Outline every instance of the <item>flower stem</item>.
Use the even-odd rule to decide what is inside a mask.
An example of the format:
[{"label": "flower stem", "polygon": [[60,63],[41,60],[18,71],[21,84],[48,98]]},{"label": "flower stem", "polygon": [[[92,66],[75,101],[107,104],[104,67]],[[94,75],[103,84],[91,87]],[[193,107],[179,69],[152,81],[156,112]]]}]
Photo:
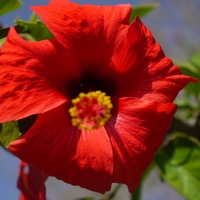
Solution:
[{"label": "flower stem", "polygon": [[133,193],[131,195],[131,200],[140,200],[141,198],[141,192],[142,186],[141,188],[141,183],[140,183]]}]

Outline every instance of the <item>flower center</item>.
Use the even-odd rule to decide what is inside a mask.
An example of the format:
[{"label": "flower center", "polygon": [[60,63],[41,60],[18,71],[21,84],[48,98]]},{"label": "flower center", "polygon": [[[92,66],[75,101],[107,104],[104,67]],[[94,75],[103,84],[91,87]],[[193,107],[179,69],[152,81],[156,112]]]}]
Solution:
[{"label": "flower center", "polygon": [[72,126],[76,126],[80,129],[92,130],[101,126],[104,126],[106,122],[110,119],[111,115],[111,110],[113,107],[112,102],[111,104],[110,96],[105,96],[107,95],[103,92],[99,91],[91,91],[93,92],[83,93],[81,92],[77,98],[73,99],[72,100],[73,107],[69,108],[69,112],[72,118]]}]

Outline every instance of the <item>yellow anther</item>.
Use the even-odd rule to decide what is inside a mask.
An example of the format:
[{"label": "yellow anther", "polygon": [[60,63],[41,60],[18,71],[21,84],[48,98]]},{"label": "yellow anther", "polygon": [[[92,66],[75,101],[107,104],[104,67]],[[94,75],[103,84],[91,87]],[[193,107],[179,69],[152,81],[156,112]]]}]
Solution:
[{"label": "yellow anther", "polygon": [[77,98],[73,99],[72,100],[73,107],[69,108],[69,112],[72,118],[72,126],[76,126],[80,129],[91,130],[105,125],[107,121],[111,118],[111,110],[113,106],[111,102],[110,96],[105,96],[107,95],[103,92],[99,91],[91,91],[93,92],[83,93],[81,92]]}]

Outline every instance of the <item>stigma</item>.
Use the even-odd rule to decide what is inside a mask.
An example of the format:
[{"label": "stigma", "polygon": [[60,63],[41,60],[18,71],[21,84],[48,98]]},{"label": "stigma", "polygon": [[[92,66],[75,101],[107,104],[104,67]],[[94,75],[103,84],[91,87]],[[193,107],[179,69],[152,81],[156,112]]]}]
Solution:
[{"label": "stigma", "polygon": [[105,125],[107,121],[111,118],[111,110],[113,106],[111,102],[110,96],[105,96],[107,95],[103,92],[99,91],[90,91],[92,92],[84,93],[80,93],[77,98],[73,99],[72,100],[72,105],[74,106],[69,109],[69,112],[72,118],[72,125],[77,127],[81,130],[83,129],[88,130],[97,129],[97,128]]}]

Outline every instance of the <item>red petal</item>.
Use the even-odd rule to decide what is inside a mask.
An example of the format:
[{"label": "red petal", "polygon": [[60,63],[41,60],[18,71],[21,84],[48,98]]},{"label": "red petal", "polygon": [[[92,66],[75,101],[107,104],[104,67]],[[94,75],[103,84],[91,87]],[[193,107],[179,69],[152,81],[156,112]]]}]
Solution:
[{"label": "red petal", "polygon": [[113,182],[122,183],[127,184],[130,192],[133,192],[139,183],[140,177],[149,165],[153,159],[154,154],[163,141],[164,135],[169,128],[171,121],[176,110],[176,106],[170,103],[163,104],[155,102],[147,102],[137,99],[128,98],[124,98],[119,100],[119,112],[114,118],[114,115],[112,119],[106,126],[113,148],[114,161],[114,165]]},{"label": "red petal", "polygon": [[[21,191],[20,198],[20,200],[46,200],[46,191],[44,182],[45,182],[48,176],[42,172],[41,172],[37,170],[33,167],[23,162],[21,162],[20,168],[20,172],[18,182],[18,187]],[[26,168],[28,168],[28,172],[26,172]]]},{"label": "red petal", "polygon": [[110,189],[113,166],[112,153],[111,145],[107,134],[104,127],[90,131],[79,131],[76,127],[72,127],[71,122],[71,118],[68,113],[68,109],[66,103],[48,112],[39,115],[37,120],[27,133],[17,140],[9,145],[9,150],[22,160],[35,166],[49,175],[55,177],[73,185],[77,185],[95,191],[103,193]]},{"label": "red petal", "polygon": [[86,5],[80,6],[79,4],[64,0],[52,0],[48,6],[35,6],[31,9],[38,14],[60,43],[64,46],[69,49],[76,54],[80,62],[80,66],[84,73],[91,73],[91,76],[96,75],[100,72],[96,70],[101,70],[100,73],[105,73],[105,68],[109,66],[110,58],[113,52],[113,50],[121,41],[124,37],[127,31],[128,27],[130,14],[132,9],[129,4],[125,5],[111,6],[101,6]]},{"label": "red petal", "polygon": [[72,79],[79,77],[79,75],[76,69],[74,60],[56,40],[49,41],[31,42],[26,41],[19,37],[13,28],[11,28],[7,39],[1,50],[0,63],[0,81],[1,79],[0,88],[0,122],[15,120],[31,115],[45,112],[65,102],[67,94],[66,84]]},{"label": "red petal", "polygon": [[196,83],[196,80],[188,76],[184,76],[178,68],[179,67],[174,66],[171,60],[165,56],[160,46],[154,39],[151,33],[142,23],[137,17],[136,19],[130,26],[126,37],[115,52],[112,59],[113,63],[115,69],[118,73],[117,79],[121,79],[119,91],[120,96],[131,96],[151,100],[162,102],[172,102],[177,95],[180,90],[188,83],[192,81]]}]

